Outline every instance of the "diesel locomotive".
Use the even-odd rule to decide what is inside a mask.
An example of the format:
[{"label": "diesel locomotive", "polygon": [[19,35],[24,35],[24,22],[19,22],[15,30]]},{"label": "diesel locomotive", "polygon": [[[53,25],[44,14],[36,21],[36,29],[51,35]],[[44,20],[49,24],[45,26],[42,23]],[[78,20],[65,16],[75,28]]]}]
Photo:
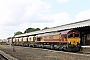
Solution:
[{"label": "diesel locomotive", "polygon": [[47,47],[51,49],[55,49],[69,51],[80,51],[81,47],[80,42],[81,38],[80,40],[80,32],[76,30],[66,30],[64,31],[52,33],[48,33],[37,35],[36,36],[37,41],[36,39],[34,46],[34,47],[38,47],[47,48]]}]

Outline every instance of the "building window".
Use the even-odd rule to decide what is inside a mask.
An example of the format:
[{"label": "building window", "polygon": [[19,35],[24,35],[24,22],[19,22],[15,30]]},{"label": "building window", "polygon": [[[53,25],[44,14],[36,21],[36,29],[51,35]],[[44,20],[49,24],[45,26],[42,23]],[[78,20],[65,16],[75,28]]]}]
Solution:
[{"label": "building window", "polygon": [[30,40],[31,42],[31,37]]}]

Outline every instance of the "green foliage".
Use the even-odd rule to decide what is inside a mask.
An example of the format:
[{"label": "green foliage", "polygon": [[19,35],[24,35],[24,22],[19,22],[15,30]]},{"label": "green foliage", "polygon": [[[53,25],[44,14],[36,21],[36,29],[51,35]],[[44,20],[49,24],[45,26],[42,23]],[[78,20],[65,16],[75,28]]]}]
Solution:
[{"label": "green foliage", "polygon": [[36,28],[35,31],[41,30],[40,29],[40,28]]},{"label": "green foliage", "polygon": [[[29,28],[25,30],[24,33],[27,33],[37,31],[41,30],[42,29],[39,28]],[[16,32],[15,32],[13,37],[17,35],[24,34],[20,31]],[[48,29],[50,27],[47,27],[43,28],[42,30],[46,29]],[[11,38],[10,36],[9,38]]]},{"label": "green foliage", "polygon": [[37,31],[41,29],[39,28],[35,28],[37,29],[33,28],[29,28],[25,30],[24,33],[27,33]]},{"label": "green foliage", "polygon": [[17,31],[19,32],[14,33],[14,36],[18,35],[23,34],[21,31]]},{"label": "green foliage", "polygon": [[41,30],[49,29],[49,27],[46,27]]}]

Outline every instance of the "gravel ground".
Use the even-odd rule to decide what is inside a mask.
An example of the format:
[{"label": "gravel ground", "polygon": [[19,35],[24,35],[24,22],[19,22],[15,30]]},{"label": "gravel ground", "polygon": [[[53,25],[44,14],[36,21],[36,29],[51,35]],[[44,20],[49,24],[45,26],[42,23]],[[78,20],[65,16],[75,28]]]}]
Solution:
[{"label": "gravel ground", "polygon": [[14,47],[15,51],[13,53],[13,48],[5,45],[0,45],[0,50],[1,50],[10,55],[20,60],[90,60],[90,54],[81,54],[73,53],[75,54],[67,52],[62,52],[51,50],[44,49],[38,48],[25,47],[15,46]]}]

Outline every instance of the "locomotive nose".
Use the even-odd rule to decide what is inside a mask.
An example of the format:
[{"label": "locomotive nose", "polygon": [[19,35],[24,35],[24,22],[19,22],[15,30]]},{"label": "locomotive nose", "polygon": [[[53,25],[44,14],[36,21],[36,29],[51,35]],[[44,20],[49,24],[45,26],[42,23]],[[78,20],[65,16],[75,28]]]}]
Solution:
[{"label": "locomotive nose", "polygon": [[77,42],[75,40],[70,43],[73,45],[77,45]]},{"label": "locomotive nose", "polygon": [[72,42],[75,43],[75,41]]},{"label": "locomotive nose", "polygon": [[78,45],[77,44],[74,40],[73,43],[74,45]]}]

